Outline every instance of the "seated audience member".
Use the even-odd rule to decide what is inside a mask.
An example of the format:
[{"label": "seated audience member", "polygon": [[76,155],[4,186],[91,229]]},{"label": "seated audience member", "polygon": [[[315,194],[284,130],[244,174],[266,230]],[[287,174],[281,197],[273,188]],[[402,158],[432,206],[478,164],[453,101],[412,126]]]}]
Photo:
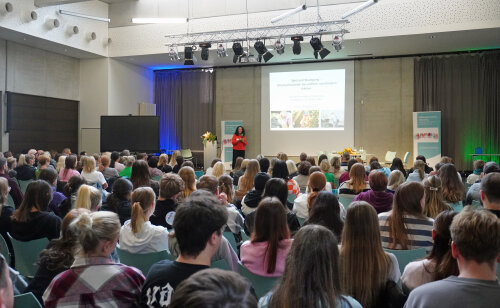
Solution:
[{"label": "seated audience member", "polygon": [[341,168],[340,161],[340,157],[336,156],[333,156],[330,162],[331,166],[330,172],[334,175],[334,179],[339,180],[341,175],[342,175],[343,171]]},{"label": "seated audience member", "polygon": [[287,154],[283,152],[279,152],[276,157],[280,160],[284,162],[287,162],[285,161],[289,159],[288,158]]},{"label": "seated audience member", "polygon": [[294,195],[297,197],[300,193],[300,189],[298,183],[294,180],[289,178],[288,168],[287,167],[286,162],[280,160],[275,163],[271,177],[274,178],[280,178],[286,181],[288,189],[288,194],[290,195]]},{"label": "seated audience member", "polygon": [[13,285],[12,281],[10,277],[10,271],[9,266],[3,255],[0,254],[0,302],[2,306],[6,308],[10,308],[14,307],[14,294]]},{"label": "seated audience member", "polygon": [[492,212],[500,218],[500,173],[492,173],[483,177],[481,181],[481,189],[480,193],[481,197],[481,201],[484,207]]},{"label": "seated audience member", "polygon": [[38,167],[35,172],[36,178],[38,179],[39,174],[41,171],[42,170],[48,168],[55,168],[52,166],[50,164],[51,161],[50,156],[43,154],[45,155],[40,155],[38,158]]},{"label": "seated audience member", "polygon": [[226,171],[223,163],[219,161],[214,165],[212,175],[216,177],[217,179],[226,173]]},{"label": "seated audience member", "polygon": [[179,202],[180,202],[187,198],[192,192],[196,191],[196,176],[194,171],[193,168],[186,166],[187,167],[182,167],[178,172],[178,174],[182,179],[184,182],[184,189],[181,193],[178,198]]},{"label": "seated audience member", "polygon": [[149,220],[155,209],[155,195],[153,191],[150,187],[139,187],[133,191],[131,199],[132,205],[132,210],[131,219],[125,222],[121,229],[119,240],[120,244],[120,248],[128,251],[132,253],[137,253],[141,254],[166,250],[168,250],[168,231],[165,227],[152,225]]},{"label": "seated audience member", "polygon": [[147,162],[148,158],[148,157],[147,153],[141,152],[142,153],[137,153],[136,156],[136,160],[142,160],[146,162]]},{"label": "seated audience member", "polygon": [[241,261],[244,266],[253,273],[260,276],[278,277],[282,275],[285,266],[285,262],[288,252],[293,241],[290,237],[290,232],[288,228],[285,208],[275,196],[270,198],[264,198],[260,203],[256,211],[254,228],[249,241],[245,241],[241,246],[240,251]]},{"label": "seated audience member", "polygon": [[244,215],[247,215],[256,209],[262,198],[265,186],[270,177],[267,173],[263,172],[258,172],[254,179],[254,188],[247,193],[244,197],[241,202],[241,210]]},{"label": "seated audience member", "polygon": [[64,182],[68,182],[71,177],[76,176],[80,177],[80,172],[76,171],[77,163],[77,159],[76,155],[69,155],[65,160],[65,166],[59,172],[59,181]]},{"label": "seated audience member", "polygon": [[438,172],[439,170],[444,164],[440,162],[439,162],[435,164],[434,168],[435,169],[428,174],[430,175],[438,175]]},{"label": "seated audience member", "polygon": [[149,173],[151,177],[160,177],[164,174],[163,173],[159,168],[158,170],[158,163],[159,159],[158,157],[153,155],[147,160]]},{"label": "seated audience member", "polygon": [[65,167],[65,160],[67,156],[61,155],[60,155],[57,160],[56,171],[57,173],[61,172],[59,171]]},{"label": "seated audience member", "polygon": [[75,204],[75,208],[83,208],[88,210],[94,212],[99,210],[102,204],[102,191],[93,186],[82,184],[78,190],[77,197]]},{"label": "seated audience member", "polygon": [[14,178],[16,178],[17,174],[17,172],[15,169],[17,166],[17,161],[15,157],[8,157],[7,160],[8,173],[9,177]]},{"label": "seated audience member", "polygon": [[232,183],[233,180],[231,176],[225,174],[218,178],[218,185],[219,193],[225,193],[227,197],[227,203],[234,207],[234,187]]},{"label": "seated audience member", "polygon": [[424,187],[425,205],[423,213],[426,216],[435,219],[438,214],[444,211],[453,210],[447,203],[443,201],[443,197],[441,181],[439,177],[434,175],[435,176],[429,176],[423,183]]},{"label": "seated audience member", "polygon": [[86,184],[86,181],[82,177],[78,175],[79,176],[74,176],[70,178],[63,188],[63,193],[66,198],[59,207],[59,213],[61,218],[64,218],[65,216],[70,210],[75,208],[76,201],[77,199],[78,191],[81,185]]},{"label": "seated audience member", "polygon": [[[120,155],[123,156],[129,156],[131,155],[129,150],[127,149],[125,149],[121,151]],[[87,154],[82,154],[85,155]]]},{"label": "seated audience member", "polygon": [[119,173],[118,173],[117,169],[113,168],[110,167],[110,157],[108,156],[103,155],[101,158],[101,163],[99,167],[99,171],[102,173],[105,178],[106,179],[119,177]]},{"label": "seated audience member", "polygon": [[485,163],[483,160],[475,160],[473,164],[474,169],[472,173],[468,176],[466,182],[471,185],[473,184],[480,179],[480,176],[483,171],[483,170]]},{"label": "seated audience member", "polygon": [[235,162],[235,166],[233,166],[232,176],[233,178],[233,185],[237,186],[238,184],[239,177],[243,176],[244,173],[246,169],[246,167],[249,161],[249,159],[244,159],[241,157],[237,157]]},{"label": "seated audience member", "polygon": [[317,172],[313,172],[310,176],[306,192],[305,194],[301,194],[299,197],[294,200],[293,208],[293,212],[295,212],[298,217],[306,219],[308,218],[313,204],[319,192],[325,190],[326,183],[326,178],[322,172],[318,171]]},{"label": "seated audience member", "polygon": [[363,165],[359,163],[355,163],[351,168],[349,172],[349,180],[348,180],[339,185],[339,194],[350,195],[356,195],[362,192],[367,191],[370,189],[369,183],[365,179],[366,175],[365,174],[365,170]]},{"label": "seated audience member", "polygon": [[344,152],[341,157],[341,166],[343,167],[347,167],[350,160],[351,160],[350,155],[349,153],[345,152]]},{"label": "seated audience member", "polygon": [[341,207],[336,196],[332,193],[327,191],[321,191],[317,196],[312,206],[308,220],[303,224],[305,225],[312,224],[321,225],[327,228],[334,233],[338,240],[340,240],[344,223],[343,222],[341,216],[342,214]]},{"label": "seated audience member", "polygon": [[171,222],[169,219],[167,222],[167,215],[170,213],[175,213],[178,204],[176,200],[178,196],[184,189],[184,182],[180,176],[176,174],[172,173],[168,173],[163,176],[160,181],[159,197],[156,203],[155,209],[150,219],[150,220],[153,225],[162,226],[170,229],[172,228],[173,216]]},{"label": "seated audience member", "polygon": [[390,169],[391,171],[398,170],[403,173],[403,174],[406,179],[407,174],[403,163],[401,159],[396,157],[396,158],[393,159]]},{"label": "seated audience member", "polygon": [[120,156],[119,152],[115,151],[113,151],[110,156],[110,166],[108,167],[116,169],[119,174],[125,167],[125,165],[121,163],[120,162]]},{"label": "seated audience member", "polygon": [[101,210],[106,211],[110,211],[118,214],[120,221],[122,226],[126,221],[130,219],[131,215],[132,207],[130,199],[133,189],[133,185],[131,181],[125,178],[119,178],[114,181],[112,188],[112,192],[106,199],[106,203],[102,206]]},{"label": "seated audience member", "polygon": [[131,156],[123,156],[122,158],[125,168],[124,168],[119,172],[119,176],[122,177],[130,178],[132,171],[132,167],[135,161],[135,157]]},{"label": "seated audience member", "polygon": [[344,287],[341,283],[339,272],[339,259],[338,242],[332,232],[323,226],[315,225],[303,226],[296,234],[292,245],[290,249],[283,275],[273,290],[259,300],[259,307],[288,308],[319,307],[343,307],[362,308],[359,303],[351,297],[343,295]]},{"label": "seated audience member", "polygon": [[238,188],[236,192],[235,193],[235,197],[240,200],[253,188],[255,175],[259,172],[260,172],[260,166],[258,161],[254,159],[252,159],[248,162],[244,175],[239,178],[238,183]]},{"label": "seated audience member", "polygon": [[[299,174],[297,168],[297,167],[293,161],[292,160],[288,160],[287,159],[286,164],[288,171],[290,180],[291,179]],[[262,170],[262,163],[261,165],[261,172]]]},{"label": "seated audience member", "polygon": [[439,170],[438,174],[441,181],[442,186],[443,198],[445,202],[450,203],[460,203],[464,200],[465,194],[465,189],[461,179],[462,178],[457,176],[457,171],[454,165],[450,164],[444,164]]},{"label": "seated audience member", "polygon": [[184,161],[181,166],[181,168],[184,167],[190,167],[194,170],[195,167],[192,161]]},{"label": "seated audience member", "polygon": [[[213,175],[213,171],[214,167],[217,162],[221,162],[222,161],[218,158],[216,158],[212,160],[210,167],[206,169],[205,175]],[[241,168],[241,163],[243,159],[242,157],[239,161],[239,166],[237,162],[236,161],[234,171],[239,170],[240,166]]]},{"label": "seated audience member", "polygon": [[205,269],[195,273],[179,284],[174,294],[170,303],[169,308],[201,308],[224,307],[257,308],[257,301],[252,292],[250,284],[239,274],[229,271],[213,268],[209,269]]},{"label": "seated audience member", "polygon": [[361,303],[362,307],[382,307],[386,305],[378,304],[382,301],[381,294],[385,289],[387,281],[390,280],[397,284],[401,275],[398,262],[394,255],[383,250],[378,230],[378,221],[376,212],[370,204],[362,201],[352,202],[347,211],[346,219],[342,237],[342,242],[340,250],[340,268],[341,284],[346,294],[351,296]]},{"label": "seated audience member", "polygon": [[299,162],[297,164],[297,168],[300,163],[301,162],[306,161],[308,155],[306,154],[308,153],[303,152],[301,154],[300,152],[299,158]]},{"label": "seated audience member", "polygon": [[88,211],[84,209],[73,209],[63,218],[61,225],[61,235],[59,238],[51,240],[45,249],[40,253],[39,266],[35,275],[24,292],[32,292],[42,305],[43,305],[42,295],[49,285],[53,278],[60,273],[69,269],[74,261],[74,257],[78,249],[78,234],[75,234],[69,227],[72,221],[76,219],[81,213],[88,213]]},{"label": "seated audience member", "polygon": [[336,188],[334,184],[334,175],[331,173],[330,172],[331,166],[327,159],[323,159],[319,165],[321,172],[323,172],[326,178],[327,182],[331,183],[332,188]]},{"label": "seated audience member", "polygon": [[158,182],[151,179],[149,171],[147,162],[143,160],[138,160],[133,163],[131,174],[130,177],[130,181],[132,182],[134,189],[141,187],[151,187],[155,193],[157,197],[159,193],[159,186]]},{"label": "seated audience member", "polygon": [[16,208],[18,208],[23,200],[23,195],[16,181],[13,180],[7,173],[7,160],[1,156],[0,161],[0,177],[1,177],[5,178],[8,182],[10,188],[10,192],[9,193],[13,200]]},{"label": "seated audience member", "polygon": [[226,207],[228,211],[228,219],[227,226],[232,233],[240,237],[240,232],[244,225],[244,220],[242,216],[233,203],[232,205],[233,200],[231,196],[233,192],[232,178],[228,175],[222,175],[218,181],[218,190],[220,194],[220,198],[219,198]]},{"label": "seated audience member", "polygon": [[312,166],[316,166],[316,164],[315,160],[313,156],[309,156],[306,158],[306,162],[307,160],[311,165]]},{"label": "seated audience member", "polygon": [[259,161],[260,168],[261,172],[267,173],[269,169],[270,165],[270,161],[266,157],[262,157]]},{"label": "seated audience member", "polygon": [[400,185],[405,182],[405,178],[402,172],[398,170],[393,170],[389,176],[388,181],[387,187],[387,191],[394,193],[399,186]]},{"label": "seated audience member", "polygon": [[497,263],[500,252],[500,219],[486,209],[475,210],[467,208],[455,216],[450,228],[451,234],[451,255],[458,261],[459,276],[453,276],[437,281],[422,285],[411,292],[405,307],[412,308],[423,308],[474,307],[489,308],[497,307],[500,302],[500,288],[497,277]]},{"label": "seated audience member", "polygon": [[457,260],[453,258],[450,245],[451,240],[450,227],[453,219],[457,213],[451,210],[447,210],[440,213],[435,219],[432,234],[434,243],[431,252],[423,259],[411,262],[405,268],[401,278],[403,287],[407,293],[419,286],[434,281],[441,280],[453,275],[456,276],[459,274]]},{"label": "seated audience member", "polygon": [[[346,171],[343,171],[339,179],[339,188],[342,183],[347,181],[350,179],[349,176],[350,171],[353,165],[357,163],[358,162],[354,159],[350,159],[352,160],[349,160]],[[345,170],[343,169],[345,168],[341,168],[341,170]]]},{"label": "seated audience member", "polygon": [[[433,168],[427,165],[425,156],[419,155],[414,159],[416,160],[420,160],[424,162],[424,173],[429,174],[433,171]],[[412,173],[414,170],[413,166],[409,171],[409,173]]]},{"label": "seated audience member", "polygon": [[382,240],[382,244],[384,248],[404,250],[416,249],[423,247],[429,250],[432,246],[432,228],[434,220],[423,215],[424,201],[424,189],[422,184],[415,182],[409,182],[401,185],[397,190],[394,196],[393,206],[391,211],[379,214],[380,233]]},{"label": "seated audience member", "polygon": [[173,168],[172,172],[174,173],[178,173],[184,162],[184,160],[183,156],[179,155],[175,158],[176,164],[177,165],[173,166]]},{"label": "seated audience member", "polygon": [[310,163],[306,161],[301,161],[298,166],[298,175],[292,178],[295,180],[299,186],[300,191],[305,191],[307,187],[309,179],[309,171],[311,167]]},{"label": "seated audience member", "polygon": [[408,176],[406,180],[406,182],[415,182],[422,183],[428,176],[428,175],[425,171],[425,166],[426,166],[425,162],[424,162],[420,160],[416,160],[414,163],[412,172],[408,174]]},{"label": "seated audience member", "polygon": [[35,158],[34,155],[30,154],[21,154],[19,158],[18,165],[15,169],[16,173],[16,178],[21,181],[34,180],[36,179],[36,173],[35,175],[36,168],[33,166],[35,162]]},{"label": "seated audience member", "polygon": [[107,182],[104,177],[102,173],[96,171],[96,161],[94,157],[92,156],[84,156],[82,159],[82,167],[83,169],[81,175],[87,182],[90,185],[97,184],[105,190],[108,186]]},{"label": "seated audience member", "polygon": [[388,178],[391,172],[391,170],[390,168],[381,166],[377,157],[372,157],[370,160],[369,166],[367,166],[366,165],[365,170],[367,174],[371,171],[376,169],[382,171],[386,176]]},{"label": "seated audience member", "polygon": [[9,191],[8,181],[4,178],[0,178],[0,236],[4,236],[6,239],[6,233],[11,231],[11,216],[14,211],[13,207],[7,204],[8,197]]},{"label": "seated audience member", "polygon": [[366,201],[375,208],[377,214],[384,212],[390,211],[392,207],[393,197],[393,193],[386,191],[388,182],[387,178],[383,172],[378,170],[370,171],[369,178],[369,184],[371,189],[367,191],[359,193],[352,201]]},{"label": "seated audience member", "polygon": [[473,184],[468,190],[466,196],[466,200],[465,204],[467,205],[471,205],[473,200],[480,201],[481,197],[480,198],[481,182],[483,177],[490,173],[499,172],[500,172],[500,168],[498,164],[495,162],[487,162],[484,167],[481,175],[480,178],[481,181],[479,181]]},{"label": "seated audience member", "polygon": [[70,227],[71,232],[78,235],[78,241],[81,248],[70,269],[61,273],[54,278],[44,293],[43,298],[46,308],[55,307],[84,306],[133,307],[138,306],[141,287],[144,281],[144,277],[138,269],[121,264],[116,264],[109,257],[116,247],[120,231],[120,224],[118,216],[114,213],[106,211],[90,213],[83,213],[71,222]]},{"label": "seated audience member", "polygon": [[[218,249],[223,236],[221,230],[227,221],[227,212],[224,208],[220,206],[220,201],[214,196],[202,193],[197,195],[190,196],[183,204],[179,205],[176,211],[174,223],[175,235],[180,250],[180,254],[175,261],[165,260],[159,262],[153,265],[148,274],[142,290],[141,301],[143,306],[156,307],[166,307],[170,304],[170,300],[172,295],[179,284],[193,274],[199,271],[210,267],[212,257]],[[164,290],[161,292],[154,291],[160,289]]]},{"label": "seated audience member", "polygon": [[177,157],[180,156],[181,156],[181,152],[178,150],[174,150],[176,151],[173,151],[171,156],[170,159],[169,165],[173,168],[177,163]]},{"label": "seated audience member", "polygon": [[168,173],[172,172],[172,168],[168,163],[168,155],[166,154],[161,154],[159,157],[159,159],[157,164],[157,168],[164,173]]},{"label": "seated audience member", "polygon": [[43,180],[47,182],[51,186],[52,192],[52,199],[48,206],[48,210],[53,212],[57,215],[61,217],[60,210],[59,212],[59,207],[64,200],[67,199],[65,195],[61,193],[56,191],[57,179],[57,171],[48,168],[41,171],[39,176],[39,180]]},{"label": "seated audience member", "polygon": [[[264,190],[263,199],[266,197],[277,197],[281,202],[285,209],[287,217],[287,221],[289,229],[292,234],[300,228],[300,224],[295,213],[289,210],[287,203],[288,191],[287,186],[284,180],[275,178],[273,179],[269,179],[266,184]],[[256,212],[256,210],[254,210],[245,217],[245,224],[244,226],[246,234],[251,234],[253,230]]]},{"label": "seated audience member", "polygon": [[30,183],[27,187],[26,193],[22,202],[18,209],[13,212],[11,226],[12,224],[11,235],[16,239],[22,241],[29,241],[42,238],[54,239],[59,237],[60,233],[60,229],[61,219],[52,212],[47,211],[48,206],[52,198],[52,191],[50,186],[46,181],[38,180]]}]

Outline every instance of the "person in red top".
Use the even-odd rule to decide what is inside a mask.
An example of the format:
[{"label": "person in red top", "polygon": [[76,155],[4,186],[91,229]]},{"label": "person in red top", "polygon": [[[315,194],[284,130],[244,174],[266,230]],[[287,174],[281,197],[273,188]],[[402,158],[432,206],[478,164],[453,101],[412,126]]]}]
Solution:
[{"label": "person in red top", "polygon": [[245,148],[247,144],[247,142],[244,129],[242,126],[238,126],[232,138],[233,150],[233,156],[232,165],[234,168],[235,164],[236,158],[239,157],[245,158]]}]

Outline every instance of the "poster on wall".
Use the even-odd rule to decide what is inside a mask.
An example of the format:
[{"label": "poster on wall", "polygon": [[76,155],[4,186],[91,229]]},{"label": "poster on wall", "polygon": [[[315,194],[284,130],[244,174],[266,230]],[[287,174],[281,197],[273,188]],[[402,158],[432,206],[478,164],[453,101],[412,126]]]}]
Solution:
[{"label": "poster on wall", "polygon": [[243,120],[232,120],[230,121],[221,121],[221,131],[222,137],[221,144],[221,159],[225,166],[227,170],[232,169],[232,159],[233,157],[232,138],[235,131],[238,126],[243,126]]},{"label": "poster on wall", "polygon": [[433,111],[431,112],[413,112],[413,141],[415,157],[419,155],[426,157],[427,164],[432,167],[441,160],[441,112],[437,111]]}]

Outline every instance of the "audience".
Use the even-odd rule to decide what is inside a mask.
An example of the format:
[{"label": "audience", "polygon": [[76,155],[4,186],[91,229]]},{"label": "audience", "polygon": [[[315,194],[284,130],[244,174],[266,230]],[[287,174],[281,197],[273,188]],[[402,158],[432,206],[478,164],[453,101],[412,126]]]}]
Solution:
[{"label": "audience", "polygon": [[163,173],[158,167],[159,158],[156,156],[152,155],[147,161],[150,177],[160,177],[164,174]]},{"label": "audience", "polygon": [[63,189],[63,193],[66,197],[59,207],[59,211],[60,217],[64,218],[67,213],[72,209],[76,208],[76,202],[78,194],[78,191],[81,185],[86,184],[86,182],[83,178],[79,176],[74,176],[70,178],[68,182],[64,185]]},{"label": "audience", "polygon": [[422,183],[428,176],[428,175],[425,171],[425,166],[427,166],[424,161],[420,160],[416,160],[414,163],[413,167],[413,171],[409,173],[406,182],[415,182]]},{"label": "audience", "polygon": [[171,230],[173,221],[173,217],[177,207],[177,198],[182,191],[184,191],[184,182],[178,174],[170,173],[162,176],[160,181],[159,196],[156,202],[155,210],[150,218],[150,220],[153,225],[162,226]]},{"label": "audience", "polygon": [[[481,185],[481,181],[479,181],[475,183],[468,189],[466,196],[466,200],[465,204],[467,205],[471,205],[473,200],[480,201],[481,197],[480,196]],[[483,170],[482,174],[480,175],[480,179],[481,179],[489,173],[500,172],[500,168],[498,164],[495,162],[487,162],[484,167]]]},{"label": "audience", "polygon": [[130,178],[131,176],[132,171],[132,167],[135,161],[135,158],[132,156],[123,156],[122,159],[125,166],[119,173],[119,176],[122,177]]},{"label": "audience", "polygon": [[174,152],[173,150],[170,160],[169,164],[173,169],[177,163],[177,157],[180,156],[181,156],[181,152],[179,150],[175,150]]},{"label": "audience", "polygon": [[429,177],[423,182],[424,187],[425,205],[423,213],[426,216],[435,219],[439,213],[452,209],[447,203],[443,201],[443,197],[441,181],[439,177],[435,175]]},{"label": "audience", "polygon": [[157,168],[164,173],[168,173],[172,172],[172,168],[168,163],[168,155],[163,153],[159,157],[158,163],[157,164]]},{"label": "audience", "polygon": [[424,307],[429,308],[437,307],[441,308],[456,307],[475,307],[490,308],[497,307],[500,300],[500,287],[497,276],[497,263],[500,252],[500,220],[493,214],[485,209],[474,210],[469,207],[455,216],[450,228],[451,234],[451,255],[458,261],[459,276],[452,276],[442,280],[422,285],[411,292],[405,307],[412,308]]},{"label": "audience", "polygon": [[242,157],[238,156],[236,159],[235,165],[233,169],[233,183],[236,187],[238,184],[239,178],[244,175],[245,171],[246,171],[246,167],[249,161],[249,159],[243,159]]},{"label": "audience", "polygon": [[473,173],[470,174],[467,178],[466,182],[471,185],[473,184],[480,179],[480,176],[483,171],[483,170],[485,163],[483,160],[475,160],[473,164],[473,169],[474,167]]},{"label": "audience", "polygon": [[59,181],[64,182],[68,182],[71,177],[76,176],[80,177],[80,173],[79,172],[75,170],[77,166],[77,156],[75,155],[70,155],[66,157],[65,162],[65,166],[59,172]]},{"label": "audience", "polygon": [[227,201],[229,205],[230,203],[234,208],[234,187],[232,183],[233,180],[231,176],[224,174],[218,178],[218,185],[219,193],[225,193],[227,197]]},{"label": "audience", "polygon": [[130,181],[132,182],[134,189],[141,187],[151,187],[155,193],[155,196],[158,196],[159,192],[159,186],[158,182],[151,179],[149,171],[147,162],[143,160],[138,160],[133,163],[130,177]]},{"label": "audience", "polygon": [[214,165],[212,175],[219,179],[219,177],[225,174],[225,168],[223,163],[219,161]]},{"label": "audience", "polygon": [[306,219],[308,218],[313,204],[317,196],[321,191],[325,190],[326,183],[326,178],[323,173],[318,171],[311,174],[309,180],[306,192],[305,194],[301,194],[299,197],[294,200],[293,210],[297,215],[298,217]]},{"label": "audience", "polygon": [[267,173],[269,169],[270,165],[270,164],[269,160],[265,157],[262,157],[259,161],[260,168],[261,172]]},{"label": "audience", "polygon": [[125,165],[121,163],[120,162],[120,154],[116,151],[115,151],[111,153],[110,158],[110,168],[115,168],[119,174],[125,167]]},{"label": "audience", "polygon": [[384,212],[390,211],[392,207],[393,199],[393,193],[387,191],[387,185],[388,181],[386,175],[381,171],[375,170],[370,172],[369,177],[369,184],[371,189],[367,191],[359,193],[352,201],[365,201],[374,207],[377,213],[378,214]]},{"label": "audience", "polygon": [[340,242],[343,227],[344,223],[341,218],[342,214],[341,207],[336,196],[332,193],[327,191],[321,191],[317,196],[313,204],[311,209],[309,218],[305,221],[304,225],[313,224],[320,225],[325,227],[332,231],[338,240]]},{"label": "audience", "polygon": [[448,203],[458,204],[457,203],[462,204],[462,200],[464,200],[465,196],[465,189],[461,179],[461,177],[457,176],[457,171],[454,165],[450,164],[444,164],[439,170],[439,177],[441,181],[442,185],[442,189],[444,201]]},{"label": "audience", "polygon": [[493,213],[500,218],[500,173],[492,173],[483,177],[481,181],[481,189],[480,193],[481,197],[481,201],[484,207],[489,210]]},{"label": "audience", "polygon": [[236,198],[241,200],[243,197],[249,191],[253,188],[255,175],[259,172],[260,172],[260,167],[259,162],[255,159],[253,159],[248,162],[244,175],[239,178],[238,183],[238,189],[235,193]]},{"label": "audience", "polygon": [[[299,174],[297,168],[297,167],[293,161],[292,160],[288,160],[287,159],[286,164],[288,171],[289,176],[287,177],[290,179],[292,179]],[[259,160],[259,162],[261,166],[261,170],[263,173],[262,169],[262,165]],[[267,173],[267,170],[266,171]]]},{"label": "audience", "polygon": [[50,156],[44,154],[39,156],[38,157],[38,167],[35,172],[36,178],[38,179],[39,174],[41,171],[42,170],[48,168],[53,168],[55,171],[55,168],[51,165],[50,164],[51,160]]},{"label": "audience", "polygon": [[406,179],[407,174],[403,163],[401,159],[396,157],[396,158],[393,159],[390,169],[391,171],[398,170],[403,173],[403,175]]},{"label": "audience", "polygon": [[77,197],[75,204],[75,208],[83,208],[88,210],[94,212],[99,210],[102,204],[102,191],[93,186],[82,184],[78,190]]},{"label": "audience", "polygon": [[334,182],[334,175],[331,173],[330,172],[331,166],[327,159],[323,159],[319,164],[319,166],[321,170],[324,174],[328,183],[331,183],[332,188],[336,188]]},{"label": "audience", "polygon": [[[424,173],[429,174],[433,171],[433,168],[428,166],[426,162],[426,158],[422,155],[418,155],[415,159],[416,160],[422,160],[420,161],[424,162]],[[409,173],[412,173],[414,170],[414,168],[411,168],[409,171]]]},{"label": "audience", "polygon": [[16,171],[16,178],[21,181],[35,180],[36,178],[36,168],[33,166],[35,162],[35,156],[31,154],[21,154],[19,158],[18,165],[14,170]]},{"label": "audience", "polygon": [[348,163],[346,169],[342,167],[341,170],[346,170],[341,175],[339,179],[339,186],[344,182],[349,180],[350,178],[349,176],[352,166],[357,163],[357,160],[353,159],[350,159]]},{"label": "audience", "polygon": [[184,189],[178,197],[179,202],[180,202],[187,198],[192,192],[196,191],[196,176],[194,171],[193,168],[185,166],[180,169],[179,168],[178,174],[184,182]]},{"label": "audience", "polygon": [[7,205],[9,190],[8,181],[4,178],[0,178],[0,235],[7,239],[6,233],[11,231],[11,216],[15,209],[11,206]]},{"label": "audience", "polygon": [[179,154],[175,159],[176,164],[173,167],[172,172],[174,173],[178,173],[184,162],[184,157]]},{"label": "audience", "polygon": [[308,184],[309,178],[309,171],[312,165],[309,162],[305,161],[301,161],[298,166],[298,175],[292,178],[294,179],[299,186],[300,190],[305,192],[306,189]]},{"label": "audience", "polygon": [[241,210],[244,215],[248,215],[249,214],[256,209],[258,205],[262,199],[262,194],[263,196],[265,186],[270,177],[267,173],[263,172],[258,172],[254,179],[254,188],[247,193],[244,197],[241,202]]},{"label": "audience", "polygon": [[12,157],[8,157],[7,160],[8,173],[9,177],[14,178],[16,178],[17,174],[17,172],[15,169],[17,166],[17,162],[16,158]]},{"label": "audience", "polygon": [[349,180],[348,180],[339,185],[339,195],[356,195],[362,192],[367,191],[370,189],[369,183],[365,181],[366,174],[363,165],[359,163],[354,163],[350,169],[349,174]]},{"label": "audience", "polygon": [[388,178],[387,191],[394,193],[399,186],[400,185],[405,182],[405,178],[403,173],[401,171],[397,170],[392,170]]},{"label": "audience", "polygon": [[67,156],[62,155],[60,156],[59,156],[57,160],[56,171],[58,174],[65,166],[65,160]]},{"label": "audience", "polygon": [[83,169],[81,175],[87,182],[90,185],[97,184],[105,190],[108,186],[107,182],[104,177],[102,173],[96,171],[96,161],[94,157],[92,156],[84,156],[82,159],[82,167]]},{"label": "audience", "polygon": [[106,199],[106,203],[102,206],[101,210],[114,212],[119,215],[120,222],[122,226],[126,221],[130,219],[131,215],[132,208],[130,199],[133,189],[133,185],[131,181],[125,178],[119,178],[114,181],[112,188],[112,192]]},{"label": "audience", "polygon": [[39,180],[42,180],[46,182],[51,186],[52,192],[52,199],[48,206],[48,210],[53,212],[57,215],[61,217],[59,210],[61,204],[66,198],[66,196],[60,192],[56,191],[57,179],[58,176],[56,171],[48,168],[41,171],[39,176]]},{"label": "audience", "polygon": [[98,169],[103,175],[105,179],[115,178],[119,177],[119,173],[118,173],[117,169],[113,168],[110,167],[110,157],[105,155],[104,154],[101,158],[101,163]]},{"label": "audience", "polygon": [[4,157],[0,157],[0,177],[7,179],[10,188],[10,192],[9,193],[13,200],[15,207],[18,208],[23,200],[23,195],[17,183],[17,181],[14,181],[7,173],[8,168],[7,167],[7,161]]},{"label": "audience", "polygon": [[341,157],[341,166],[344,167],[348,166],[349,161],[351,160],[350,155],[349,153],[345,152],[344,152]]},{"label": "audience", "polygon": [[287,165],[285,161],[281,160],[280,160],[275,163],[271,177],[274,178],[280,178],[287,182],[288,192],[289,195],[294,195],[296,198],[300,193],[300,189],[298,184],[295,180],[291,179],[290,179]]},{"label": "audience", "polygon": [[[213,169],[215,165],[217,162],[221,162],[221,159],[217,158],[216,158],[212,160],[210,167],[207,168],[205,172],[205,175],[213,175]],[[239,161],[239,165],[236,163],[234,170],[238,170],[241,166],[241,162],[243,159],[242,157]],[[239,156],[237,159],[240,158]]]}]

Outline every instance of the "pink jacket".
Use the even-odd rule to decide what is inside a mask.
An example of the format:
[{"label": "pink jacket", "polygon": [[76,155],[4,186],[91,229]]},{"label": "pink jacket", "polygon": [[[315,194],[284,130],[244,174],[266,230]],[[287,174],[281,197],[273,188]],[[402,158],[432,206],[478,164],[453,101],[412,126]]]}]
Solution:
[{"label": "pink jacket", "polygon": [[284,271],[286,258],[294,239],[285,239],[280,242],[280,247],[278,250],[275,272],[270,274],[266,272],[267,266],[265,258],[268,242],[261,242],[251,243],[250,241],[246,241],[242,244],[240,249],[241,261],[246,268],[253,273],[260,276],[277,277],[282,276]]}]

